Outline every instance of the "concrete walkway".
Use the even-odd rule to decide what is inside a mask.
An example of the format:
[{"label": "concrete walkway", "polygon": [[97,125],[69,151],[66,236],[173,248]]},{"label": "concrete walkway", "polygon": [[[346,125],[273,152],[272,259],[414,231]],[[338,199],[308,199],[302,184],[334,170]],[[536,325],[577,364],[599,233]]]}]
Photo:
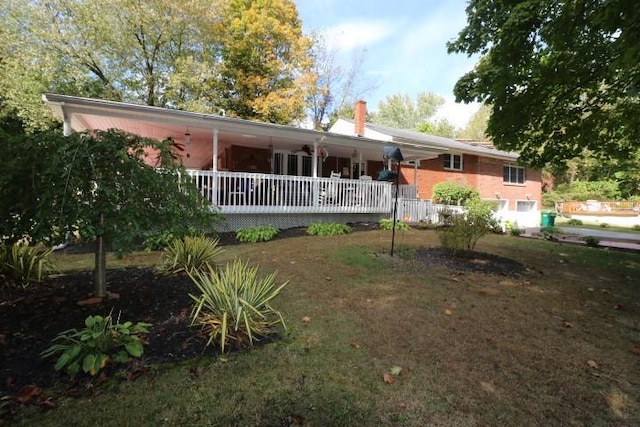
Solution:
[{"label": "concrete walkway", "polygon": [[[585,228],[563,227],[554,227],[563,233],[560,240],[578,242],[583,242],[585,237],[591,236],[600,239],[599,246],[635,250],[640,252],[640,233],[631,233],[614,231],[603,229],[602,230]],[[536,235],[540,233],[540,228],[527,228],[524,234],[531,235]]]}]

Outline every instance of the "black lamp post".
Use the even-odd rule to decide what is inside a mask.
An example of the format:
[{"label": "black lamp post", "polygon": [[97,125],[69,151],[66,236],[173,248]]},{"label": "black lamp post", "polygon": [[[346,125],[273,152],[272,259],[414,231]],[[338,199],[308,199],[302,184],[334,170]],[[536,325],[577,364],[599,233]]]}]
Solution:
[{"label": "black lamp post", "polygon": [[397,217],[398,196],[399,182],[400,162],[404,159],[402,154],[399,148],[395,147],[384,147],[384,153],[386,158],[390,158],[396,160],[397,164],[397,170],[395,178],[395,197],[393,213],[392,241],[391,246],[390,256],[393,257],[394,251],[395,233]]}]

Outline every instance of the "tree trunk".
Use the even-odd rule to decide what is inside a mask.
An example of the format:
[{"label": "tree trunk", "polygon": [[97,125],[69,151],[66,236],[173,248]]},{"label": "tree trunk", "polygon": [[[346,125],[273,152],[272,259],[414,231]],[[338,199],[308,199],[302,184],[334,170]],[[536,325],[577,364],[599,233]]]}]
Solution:
[{"label": "tree trunk", "polygon": [[[104,239],[101,233],[100,235],[96,236],[95,257],[94,284],[95,288],[94,293],[96,297],[104,298],[107,294],[106,273],[106,255]],[[99,229],[102,229],[104,222],[104,215],[102,212],[99,216]]]}]

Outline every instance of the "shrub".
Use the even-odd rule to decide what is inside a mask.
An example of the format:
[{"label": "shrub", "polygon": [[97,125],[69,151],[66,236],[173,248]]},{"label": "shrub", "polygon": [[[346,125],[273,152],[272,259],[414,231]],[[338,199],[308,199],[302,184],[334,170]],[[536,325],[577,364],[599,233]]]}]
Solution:
[{"label": "shrub", "polygon": [[158,270],[163,274],[177,274],[181,272],[192,273],[195,271],[205,271],[209,266],[215,267],[217,259],[225,251],[218,246],[219,240],[218,238],[213,239],[205,236],[188,236],[181,239],[175,239],[162,254],[161,264]]},{"label": "shrub", "polygon": [[[384,230],[392,230],[393,226],[393,220],[391,219],[380,219],[379,224],[380,228]],[[395,225],[395,229],[397,230],[404,231],[408,231],[410,228],[407,224],[402,221],[397,220]]]},{"label": "shrub", "polygon": [[259,226],[241,229],[237,230],[236,235],[236,239],[242,242],[252,243],[268,241],[273,239],[278,233],[278,229],[274,227],[269,225],[270,226]]},{"label": "shrub", "polygon": [[50,256],[53,250],[40,245],[34,246],[30,246],[24,239],[9,246],[5,245],[0,246],[0,285],[26,287],[31,283],[41,281],[53,268],[53,263],[50,258]]},{"label": "shrub", "polygon": [[600,240],[596,237],[592,236],[588,236],[584,238],[584,240],[587,246],[592,247],[598,247],[600,242]]},{"label": "shrub", "polygon": [[516,236],[520,236],[523,232],[523,230],[519,228],[515,227],[514,227],[509,230],[509,231],[511,235]]},{"label": "shrub", "polygon": [[600,226],[602,228],[608,228],[609,226],[609,224],[607,223],[601,223]]},{"label": "shrub", "polygon": [[85,321],[85,328],[79,330],[73,329],[59,333],[53,341],[58,343],[53,345],[41,353],[42,358],[49,357],[57,353],[62,353],[56,362],[54,367],[56,371],[65,370],[71,377],[75,376],[80,370],[93,376],[110,363],[126,364],[130,357],[139,357],[143,354],[144,336],[148,333],[149,323],[139,322],[134,325],[132,322],[114,323],[111,314],[105,317],[97,315],[87,317]]},{"label": "shrub", "polygon": [[454,253],[463,250],[473,250],[479,239],[490,232],[497,227],[497,222],[493,215],[493,211],[490,204],[480,201],[471,201],[467,203],[466,212],[461,214],[452,216],[450,220],[451,225],[442,231],[439,236],[442,246],[450,250]]},{"label": "shrub", "polygon": [[575,226],[579,225],[583,225],[583,221],[579,219],[569,219],[567,222],[568,225],[573,225]]},{"label": "shrub", "polygon": [[465,205],[467,201],[475,200],[479,200],[480,197],[478,191],[474,188],[466,184],[454,181],[444,181],[438,183],[433,186],[433,199],[434,203],[450,205]]},{"label": "shrub", "polygon": [[346,224],[338,223],[315,223],[310,225],[307,229],[307,234],[312,235],[327,236],[331,236],[348,234],[352,232],[352,228]]},{"label": "shrub", "polygon": [[240,348],[251,346],[258,339],[267,335],[272,327],[280,323],[285,327],[284,320],[279,312],[271,307],[270,303],[280,292],[288,282],[275,286],[276,272],[262,278],[257,276],[258,267],[251,267],[238,259],[224,267],[218,274],[210,268],[207,272],[196,271],[191,277],[201,294],[197,296],[190,295],[195,303],[192,310],[192,325],[200,326],[209,339],[205,345],[218,344],[223,353],[228,343]]},{"label": "shrub", "polygon": [[640,231],[640,224],[635,224],[637,225],[633,225],[632,229],[638,231]]}]

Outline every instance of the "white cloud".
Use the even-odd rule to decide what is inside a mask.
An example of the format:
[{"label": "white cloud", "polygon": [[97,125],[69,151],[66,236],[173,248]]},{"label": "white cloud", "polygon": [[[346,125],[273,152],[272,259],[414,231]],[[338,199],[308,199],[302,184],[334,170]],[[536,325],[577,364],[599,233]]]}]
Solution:
[{"label": "white cloud", "polygon": [[480,104],[475,102],[470,104],[458,103],[455,102],[455,98],[451,96],[445,96],[445,103],[438,111],[434,119],[446,119],[458,128],[462,128],[466,126],[470,118],[477,112],[480,107]]},{"label": "white cloud", "polygon": [[344,51],[348,51],[360,47],[367,47],[388,37],[394,32],[394,26],[389,22],[382,20],[375,21],[353,21],[345,22],[329,27],[324,31],[329,41]]}]

